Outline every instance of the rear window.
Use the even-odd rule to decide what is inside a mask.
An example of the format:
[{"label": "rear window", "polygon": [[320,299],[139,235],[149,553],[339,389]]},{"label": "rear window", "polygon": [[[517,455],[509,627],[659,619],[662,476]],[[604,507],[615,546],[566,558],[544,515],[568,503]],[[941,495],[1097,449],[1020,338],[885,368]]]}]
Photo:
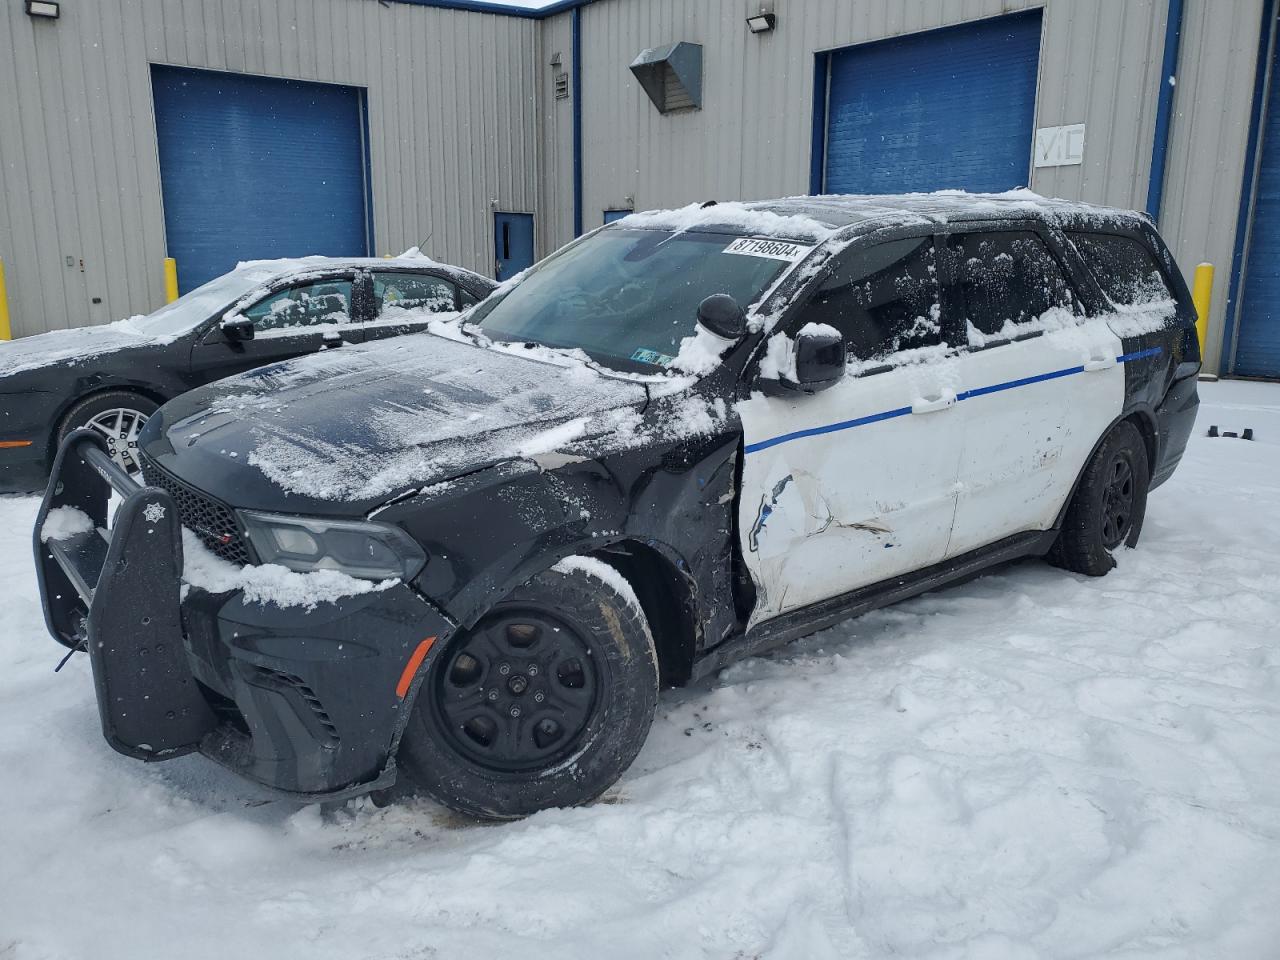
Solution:
[{"label": "rear window", "polygon": [[1095,277],[1106,296],[1116,305],[1133,306],[1164,302],[1174,299],[1155,256],[1145,245],[1130,237],[1110,234],[1071,232],[1067,235]]}]

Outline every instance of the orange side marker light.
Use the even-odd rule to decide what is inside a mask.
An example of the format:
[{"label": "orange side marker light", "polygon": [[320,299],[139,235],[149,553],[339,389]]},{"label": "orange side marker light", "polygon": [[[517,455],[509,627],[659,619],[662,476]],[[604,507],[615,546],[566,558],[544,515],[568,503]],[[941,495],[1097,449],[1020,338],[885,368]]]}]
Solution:
[{"label": "orange side marker light", "polygon": [[437,638],[433,636],[425,639],[418,644],[406,663],[396,687],[396,694],[399,699],[403,700],[407,694],[416,673]]},{"label": "orange side marker light", "polygon": [[14,441],[0,441],[0,449],[19,448],[28,447],[32,445],[34,441],[28,440],[18,440]]}]

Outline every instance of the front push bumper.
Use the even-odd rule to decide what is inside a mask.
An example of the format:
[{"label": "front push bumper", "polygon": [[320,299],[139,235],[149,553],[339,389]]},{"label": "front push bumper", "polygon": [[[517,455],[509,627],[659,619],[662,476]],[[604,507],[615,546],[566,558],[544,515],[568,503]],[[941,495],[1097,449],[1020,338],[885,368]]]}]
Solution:
[{"label": "front push bumper", "polygon": [[[340,799],[391,785],[395,777],[394,753],[425,669],[455,625],[409,586],[321,603],[311,611],[246,602],[240,593],[211,594],[191,587],[184,597],[181,517],[171,495],[159,487],[141,486],[111,460],[100,437],[88,430],[72,433],[59,450],[32,537],[47,629],[60,644],[89,653],[103,735],[115,751],[153,762],[197,751],[268,788],[303,799]],[[46,541],[41,538],[49,512],[71,506],[90,517],[94,530]],[[109,531],[105,531],[110,490],[122,497]]]}]

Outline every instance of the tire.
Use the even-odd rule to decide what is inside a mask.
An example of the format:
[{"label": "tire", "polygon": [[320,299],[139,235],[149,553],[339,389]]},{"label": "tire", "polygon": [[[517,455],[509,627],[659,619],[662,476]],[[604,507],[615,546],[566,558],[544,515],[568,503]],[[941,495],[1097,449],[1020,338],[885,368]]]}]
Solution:
[{"label": "tire", "polygon": [[1115,566],[1113,551],[1122,545],[1136,546],[1142,527],[1149,485],[1149,466],[1146,445],[1137,428],[1131,422],[1123,421],[1114,427],[1090,459],[1067,510],[1062,528],[1050,554],[1050,561],[1069,570],[1090,576],[1103,576]]},{"label": "tire", "polygon": [[638,754],[652,724],[659,688],[658,660],[648,623],[628,586],[610,566],[592,558],[572,557],[539,574],[510,593],[471,629],[458,634],[430,665],[415,702],[400,747],[400,765],[412,783],[435,800],[463,814],[484,819],[516,819],[546,808],[579,805],[593,800],[614,784]]},{"label": "tire", "polygon": [[125,390],[112,390],[89,396],[74,404],[62,418],[55,440],[58,447],[73,430],[90,425],[107,439],[113,459],[130,473],[137,473],[140,468],[136,457],[137,433],[160,405],[142,394]]}]

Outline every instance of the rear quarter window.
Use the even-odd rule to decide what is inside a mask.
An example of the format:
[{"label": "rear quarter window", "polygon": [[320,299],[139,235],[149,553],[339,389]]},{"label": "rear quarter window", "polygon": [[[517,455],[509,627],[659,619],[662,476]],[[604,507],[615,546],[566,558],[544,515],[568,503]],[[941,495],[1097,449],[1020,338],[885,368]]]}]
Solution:
[{"label": "rear quarter window", "polygon": [[1068,237],[1094,276],[1105,295],[1116,305],[1133,306],[1171,301],[1174,296],[1154,255],[1144,244],[1131,237],[1109,234],[1070,232]]}]

